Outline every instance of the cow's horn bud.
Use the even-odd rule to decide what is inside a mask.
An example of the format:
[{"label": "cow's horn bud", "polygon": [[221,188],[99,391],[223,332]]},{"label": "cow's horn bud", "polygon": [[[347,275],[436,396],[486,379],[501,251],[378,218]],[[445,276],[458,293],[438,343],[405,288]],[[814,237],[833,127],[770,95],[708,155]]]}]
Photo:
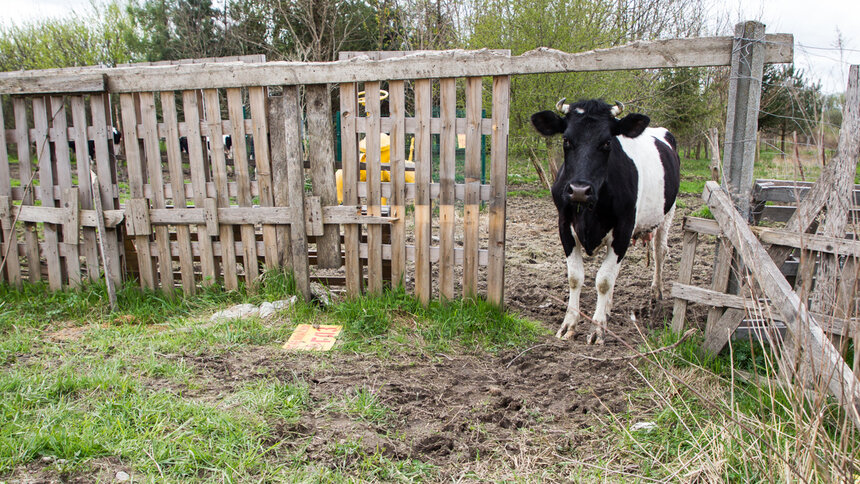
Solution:
[{"label": "cow's horn bud", "polygon": [[566,98],[561,98],[556,104],[556,109],[564,114],[566,114],[569,112],[570,106],[569,104],[565,104]]},{"label": "cow's horn bud", "polygon": [[624,107],[623,103],[619,102],[621,101],[616,101],[615,105],[611,107],[611,114],[616,117],[623,111]]}]

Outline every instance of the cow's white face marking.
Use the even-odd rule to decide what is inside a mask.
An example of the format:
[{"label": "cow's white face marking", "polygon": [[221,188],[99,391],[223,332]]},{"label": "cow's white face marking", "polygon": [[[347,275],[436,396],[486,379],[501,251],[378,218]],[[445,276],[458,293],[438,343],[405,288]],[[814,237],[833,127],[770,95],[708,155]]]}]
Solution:
[{"label": "cow's white face marking", "polygon": [[579,114],[584,114],[585,112],[586,111],[582,108],[575,108],[575,112]]}]

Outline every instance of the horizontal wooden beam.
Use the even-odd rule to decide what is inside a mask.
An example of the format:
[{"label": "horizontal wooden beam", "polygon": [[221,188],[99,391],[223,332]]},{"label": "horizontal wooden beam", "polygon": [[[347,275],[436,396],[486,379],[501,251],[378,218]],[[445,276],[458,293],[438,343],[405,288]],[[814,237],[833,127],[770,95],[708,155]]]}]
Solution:
[{"label": "horizontal wooden beam", "polygon": [[[731,295],[708,289],[680,283],[674,281],[670,296],[691,302],[714,307],[733,308],[760,312],[775,311],[774,317],[782,322],[781,315],[776,307],[769,305],[767,301],[758,301],[736,295]],[[853,335],[860,325],[856,320],[843,319],[817,313],[811,313],[820,323],[823,330],[829,333],[839,335]]]},{"label": "horizontal wooden beam", "polygon": [[[211,63],[81,70],[70,69],[63,72],[67,82],[57,82],[58,72],[26,71],[0,74],[0,93],[78,92],[82,87],[74,79],[78,72],[105,76],[109,92],[135,92],[257,86],[292,85],[479,76],[502,76],[524,74],[651,69],[660,68],[730,66],[733,41],[731,36],[640,41],[624,45],[578,53],[569,53],[547,48],[539,48],[517,56],[508,56],[485,49],[473,51],[457,50],[414,54],[375,61],[364,57],[332,62]],[[793,34],[768,34],[765,40],[765,63],[787,63],[793,60]]]},{"label": "horizontal wooden beam", "polygon": [[[816,234],[804,234],[765,227],[752,226],[748,228],[765,244],[777,245],[833,254],[860,257],[860,241],[830,237]],[[719,224],[714,220],[692,217],[687,217],[684,222],[684,229],[708,235],[721,235]]]},{"label": "horizontal wooden beam", "polygon": [[[55,224],[63,224],[67,219],[69,210],[64,208],[59,208],[27,205],[21,206],[12,206],[12,218],[20,222],[48,223]],[[124,210],[104,210],[105,222],[105,226],[109,228],[116,227],[124,218]],[[87,227],[97,227],[97,216],[95,210],[79,210],[80,216],[80,225]]]}]

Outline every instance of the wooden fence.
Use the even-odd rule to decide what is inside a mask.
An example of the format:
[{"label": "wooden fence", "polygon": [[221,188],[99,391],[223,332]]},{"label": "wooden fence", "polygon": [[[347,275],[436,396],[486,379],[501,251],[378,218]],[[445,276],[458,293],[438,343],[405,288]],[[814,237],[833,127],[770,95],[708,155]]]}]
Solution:
[{"label": "wooden fence", "polygon": [[[411,284],[420,299],[482,294],[495,303],[503,303],[508,116],[511,74],[731,65],[733,37],[648,41],[575,55],[543,48],[517,57],[498,51],[446,51],[402,55],[356,56],[332,63],[255,62],[213,62],[0,73],[0,106],[11,110],[11,115],[0,114],[0,215],[6,259],[1,276],[13,283],[47,277],[53,289],[76,285],[84,275],[96,280],[102,270],[115,283],[134,273],[143,287],[194,292],[199,285],[222,283],[228,289],[254,283],[264,267],[290,266],[303,293],[308,296],[311,278],[343,282],[349,294],[380,290],[386,279]],[[332,120],[330,95],[339,99],[344,203],[338,205],[334,172],[335,125]],[[764,36],[764,62],[791,61],[793,37],[783,33]],[[480,184],[481,136],[489,136],[490,184]],[[109,133],[113,126],[121,126],[123,158],[117,163]],[[408,146],[414,142],[414,183],[404,182]],[[454,146],[464,137],[465,157],[459,169]],[[389,140],[390,163],[383,165],[381,153],[385,137]],[[98,243],[103,241],[108,267],[99,264]],[[89,184],[91,170],[97,172],[98,186]],[[433,155],[433,138],[438,137],[439,155]],[[99,193],[103,211],[92,202]],[[465,118],[457,118],[457,108],[465,108]],[[225,148],[226,135],[230,135],[232,149]],[[381,103],[380,90],[391,96]],[[360,164],[362,142],[366,159]]]}]

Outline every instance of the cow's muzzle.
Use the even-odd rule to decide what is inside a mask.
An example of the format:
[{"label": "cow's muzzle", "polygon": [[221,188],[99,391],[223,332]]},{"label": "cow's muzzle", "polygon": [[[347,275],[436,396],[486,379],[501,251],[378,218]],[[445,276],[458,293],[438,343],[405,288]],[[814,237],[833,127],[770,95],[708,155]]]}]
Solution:
[{"label": "cow's muzzle", "polygon": [[567,193],[571,201],[577,203],[587,203],[591,201],[593,197],[593,191],[590,185],[575,184],[573,183],[567,187]]}]

